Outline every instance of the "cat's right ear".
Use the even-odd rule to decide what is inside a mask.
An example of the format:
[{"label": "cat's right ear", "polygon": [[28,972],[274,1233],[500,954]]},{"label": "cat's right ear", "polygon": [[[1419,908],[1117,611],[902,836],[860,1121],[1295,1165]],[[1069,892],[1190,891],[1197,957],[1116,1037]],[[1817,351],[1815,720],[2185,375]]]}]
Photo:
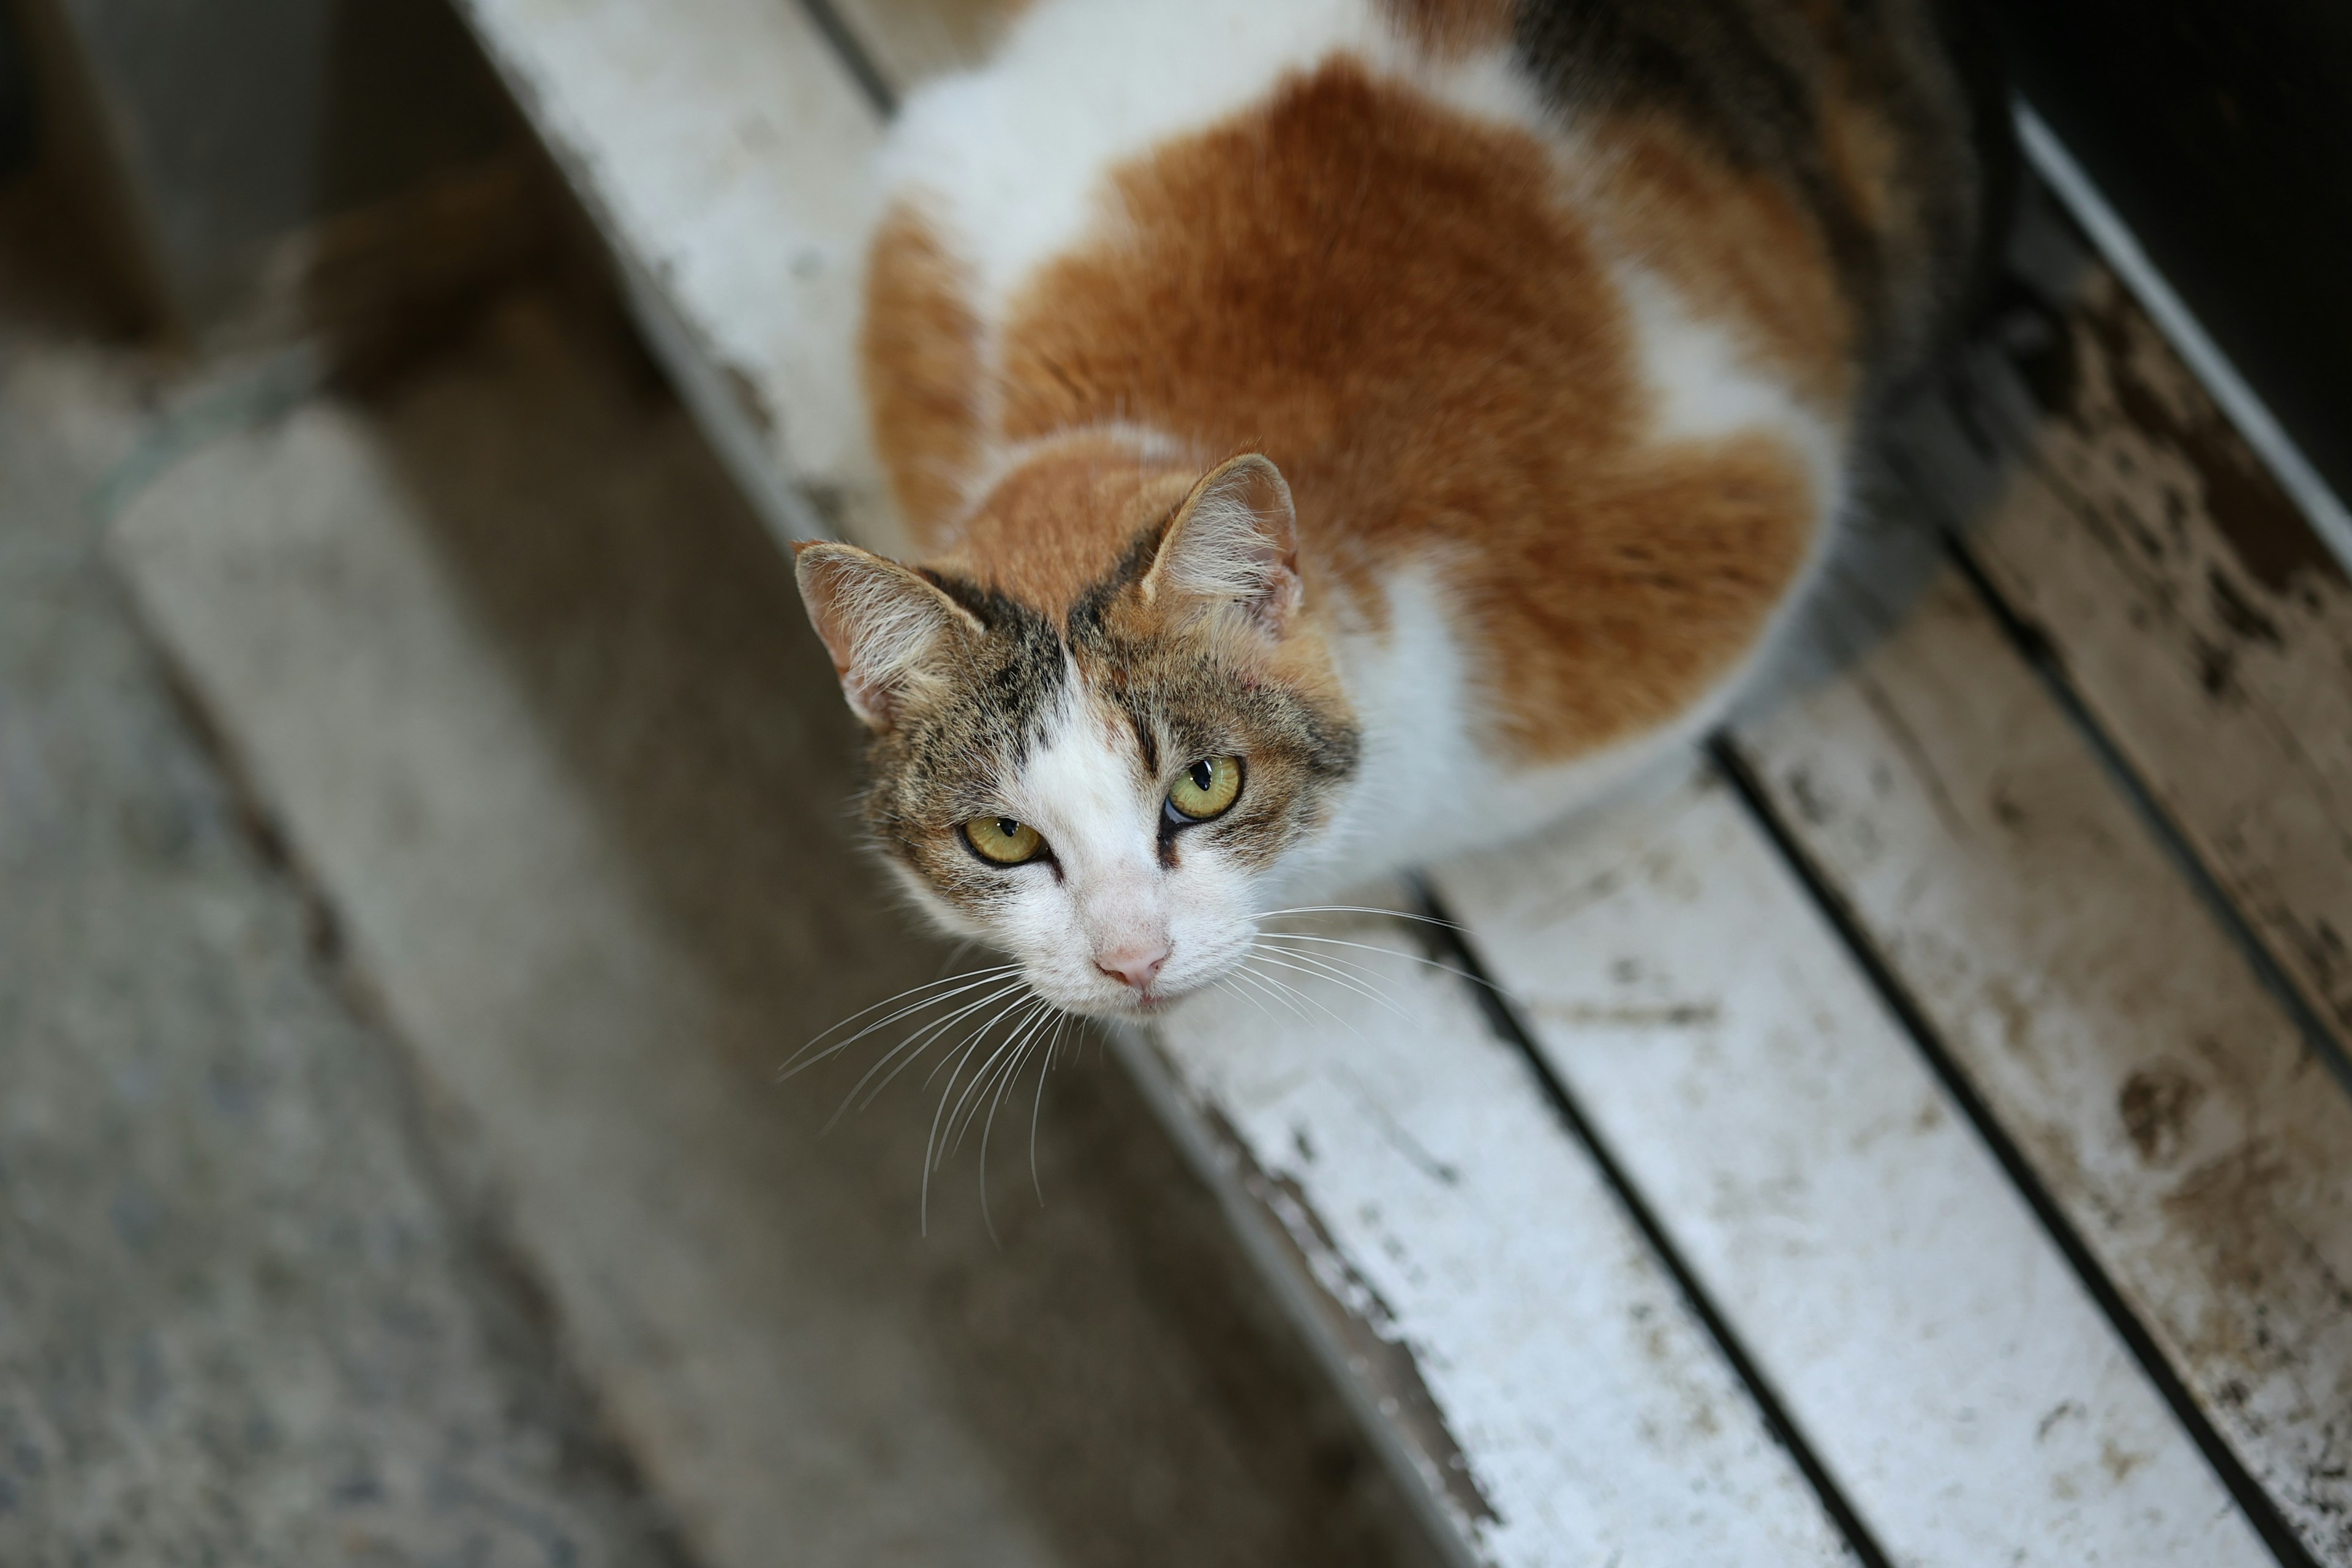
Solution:
[{"label": "cat's right ear", "polygon": [[1265,457],[1252,452],[1227,460],[1195,484],[1164,533],[1155,559],[1141,582],[1146,602],[1167,595],[1193,603],[1212,614],[1229,612],[1264,634],[1281,637],[1299,609],[1303,595],[1296,538],[1296,521],[1290,489],[1276,467]]},{"label": "cat's right ear", "polygon": [[823,540],[794,544],[796,575],[807,611],[833,661],[849,706],[877,732],[892,729],[908,694],[937,677],[937,661],[950,639],[964,632],[981,633],[981,624],[929,581],[908,568],[854,546]]}]

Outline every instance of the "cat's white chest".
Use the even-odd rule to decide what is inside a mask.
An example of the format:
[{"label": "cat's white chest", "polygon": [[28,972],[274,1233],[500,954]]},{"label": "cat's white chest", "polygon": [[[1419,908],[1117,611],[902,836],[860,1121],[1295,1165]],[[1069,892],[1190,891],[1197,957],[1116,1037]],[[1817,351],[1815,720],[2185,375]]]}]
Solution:
[{"label": "cat's white chest", "polygon": [[1386,579],[1387,614],[1381,625],[1344,631],[1338,639],[1340,671],[1362,731],[1362,769],[1336,816],[1332,831],[1291,871],[1289,892],[1301,898],[1327,897],[1356,884],[1521,837],[1611,797],[1661,770],[1687,767],[1696,742],[1719,718],[1742,682],[1746,668],[1729,675],[1708,697],[1658,730],[1565,762],[1524,766],[1496,753],[1480,670],[1437,569],[1414,564]]},{"label": "cat's white chest", "polygon": [[1328,890],[1528,832],[1589,800],[1642,760],[1612,754],[1538,769],[1517,768],[1488,752],[1481,739],[1490,731],[1475,658],[1465,641],[1437,569],[1420,563],[1391,574],[1384,582],[1386,610],[1378,623],[1342,630],[1336,641],[1341,677],[1361,729],[1361,766],[1328,836],[1299,876],[1306,888]]}]

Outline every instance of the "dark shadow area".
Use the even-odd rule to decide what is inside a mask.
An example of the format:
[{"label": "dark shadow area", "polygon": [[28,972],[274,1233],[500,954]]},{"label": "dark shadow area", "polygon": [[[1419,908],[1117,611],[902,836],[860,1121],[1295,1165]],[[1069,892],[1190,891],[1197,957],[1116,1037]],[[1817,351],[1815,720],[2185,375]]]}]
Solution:
[{"label": "dark shadow area", "polygon": [[163,392],[151,360],[91,341],[120,322],[93,278],[70,211],[37,179],[0,187],[0,1560],[16,1568],[209,1563],[690,1568],[669,1521],[613,1437],[516,1261],[452,1180],[401,1050],[334,980],[331,921],[304,892],[146,637],[107,562],[91,495],[100,475],[141,437]]},{"label": "dark shadow area", "polygon": [[2199,318],[2340,495],[2352,494],[2352,422],[2344,418],[2343,366],[2352,360],[2352,297],[2343,283],[2352,249],[2352,10],[2336,0],[2005,0],[1998,8],[2019,83]]}]

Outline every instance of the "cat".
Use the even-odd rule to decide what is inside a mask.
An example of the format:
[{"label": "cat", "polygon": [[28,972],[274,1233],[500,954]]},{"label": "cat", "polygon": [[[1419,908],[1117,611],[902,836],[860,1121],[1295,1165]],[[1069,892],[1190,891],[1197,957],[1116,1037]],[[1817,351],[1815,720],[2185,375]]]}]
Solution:
[{"label": "cat", "polygon": [[1930,0],[1034,0],[982,68],[926,84],[904,105],[879,162],[884,201],[866,253],[859,357],[874,447],[922,562],[911,566],[829,541],[795,547],[804,603],[871,742],[865,821],[891,867],[944,926],[1004,951],[1039,997],[1071,1013],[1129,1017],[1166,1008],[1237,965],[1269,914],[1290,900],[1526,832],[1591,800],[1718,719],[1819,571],[1859,453],[1888,398],[1930,363],[1985,264],[2007,168],[2005,100],[1980,44]]}]

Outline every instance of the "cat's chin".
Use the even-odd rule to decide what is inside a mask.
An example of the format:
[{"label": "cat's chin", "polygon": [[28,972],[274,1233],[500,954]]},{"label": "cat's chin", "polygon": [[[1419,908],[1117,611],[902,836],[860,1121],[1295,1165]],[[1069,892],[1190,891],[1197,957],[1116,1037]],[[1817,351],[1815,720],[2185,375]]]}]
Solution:
[{"label": "cat's chin", "polygon": [[1148,1022],[1162,1018],[1207,988],[1206,984],[1190,986],[1180,991],[1139,997],[1129,994],[1122,997],[1096,999],[1080,1005],[1062,1004],[1066,1011],[1107,1021]]}]

